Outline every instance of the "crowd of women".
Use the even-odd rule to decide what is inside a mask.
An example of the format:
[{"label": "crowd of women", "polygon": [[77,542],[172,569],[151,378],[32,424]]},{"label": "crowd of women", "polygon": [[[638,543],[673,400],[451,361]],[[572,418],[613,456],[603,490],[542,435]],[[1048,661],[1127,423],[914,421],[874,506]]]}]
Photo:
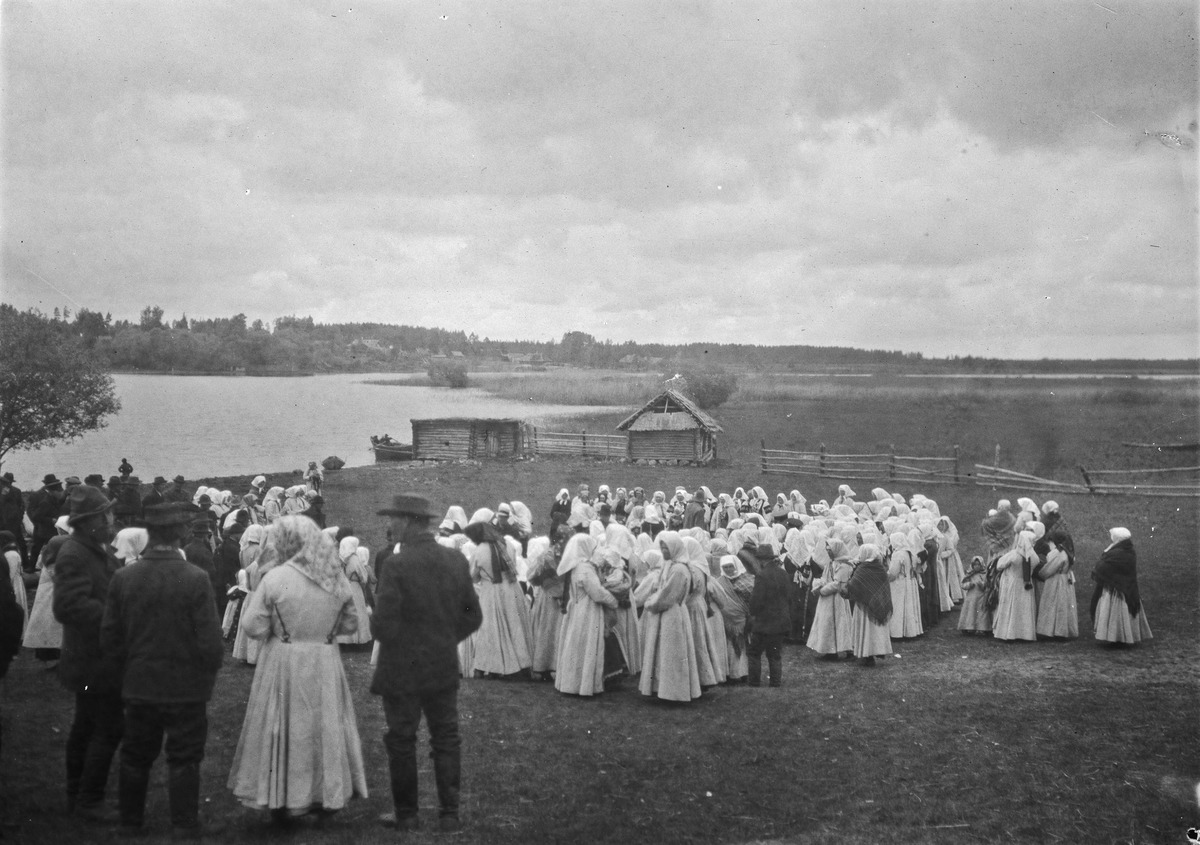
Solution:
[{"label": "crowd of women", "polygon": [[[1000,501],[981,523],[983,550],[965,569],[959,551],[960,531],[934,500],[919,493],[906,499],[878,487],[863,501],[845,484],[833,502],[808,503],[798,490],[769,499],[761,488],[715,496],[705,487],[666,494],[600,486],[594,497],[586,484],[573,496],[563,488],[551,506],[549,536],[533,536],[532,512],[518,500],[468,516],[462,507],[450,507],[440,527],[441,543],[461,550],[468,560],[484,612],[484,625],[459,648],[463,677],[530,677],[550,680],[564,693],[592,696],[623,676],[640,676],[638,688],[648,696],[689,701],[713,684],[756,681],[753,631],[765,632],[753,606],[755,582],[773,567],[782,567],[785,619],[768,633],[800,642],[827,661],[855,655],[864,666],[892,653],[892,640],[919,637],[959,606],[959,629],[1005,641],[1074,638],[1080,633],[1075,597],[1074,543],[1056,502]],[[1136,586],[1136,560],[1128,530],[1116,527],[1095,573],[1096,587],[1091,609],[1098,641],[1132,644],[1151,636]]]}]

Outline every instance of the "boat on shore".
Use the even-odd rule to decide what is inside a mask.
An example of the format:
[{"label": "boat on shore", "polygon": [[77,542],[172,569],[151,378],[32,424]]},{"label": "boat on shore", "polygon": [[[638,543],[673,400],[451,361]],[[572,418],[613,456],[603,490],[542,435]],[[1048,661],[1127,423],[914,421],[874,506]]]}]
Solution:
[{"label": "boat on shore", "polygon": [[370,440],[376,463],[380,463],[413,460],[413,444],[405,444],[395,440],[389,435],[380,436],[371,435]]}]

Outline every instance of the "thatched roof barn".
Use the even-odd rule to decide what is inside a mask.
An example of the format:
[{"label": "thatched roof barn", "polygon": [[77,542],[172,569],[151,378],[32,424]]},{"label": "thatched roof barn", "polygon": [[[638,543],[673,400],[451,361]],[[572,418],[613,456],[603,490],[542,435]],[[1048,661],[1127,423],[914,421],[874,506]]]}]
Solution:
[{"label": "thatched roof barn", "polygon": [[522,421],[514,419],[443,418],[439,419],[412,419],[412,436],[413,460],[446,460],[483,459],[522,454],[523,448]]},{"label": "thatched roof barn", "polygon": [[714,419],[698,407],[693,401],[674,389],[667,389],[617,426],[617,430],[627,432],[629,437],[628,456],[631,460],[679,461],[706,464],[716,457],[716,433],[723,430]]}]

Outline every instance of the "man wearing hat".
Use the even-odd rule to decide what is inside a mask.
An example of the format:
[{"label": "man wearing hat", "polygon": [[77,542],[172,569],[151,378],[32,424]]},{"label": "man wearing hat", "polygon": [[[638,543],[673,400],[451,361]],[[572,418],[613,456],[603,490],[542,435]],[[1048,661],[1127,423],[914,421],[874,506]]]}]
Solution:
[{"label": "man wearing hat", "polygon": [[385,825],[408,831],[419,828],[416,736],[423,712],[429,730],[440,809],[439,830],[449,832],[460,830],[459,811],[461,756],[456,696],[459,683],[457,644],[479,628],[483,618],[465,557],[458,551],[437,544],[430,527],[438,515],[424,497],[414,494],[397,494],[390,505],[377,513],[390,517],[392,536],[399,541],[399,551],[388,558],[383,567],[372,624],[381,649],[370,692],[382,696],[387,729],[385,740],[395,812],[380,819]]},{"label": "man wearing hat", "polygon": [[199,820],[200,769],[207,735],[207,707],[224,652],[212,585],[208,574],[179,555],[183,540],[190,536],[196,509],[190,504],[166,503],[146,508],[143,518],[150,538],[142,558],[113,575],[101,629],[102,649],[113,657],[120,674],[120,693],[124,703],[124,737],[121,747],[119,801],[121,830],[133,834],[143,829],[145,803],[152,765],[165,744],[167,752],[169,808],[173,834],[192,838],[217,832]]},{"label": "man wearing hat", "polygon": [[212,545],[212,528],[207,515],[212,512],[202,507],[195,515],[183,549],[186,560],[206,572],[214,593],[214,609],[216,605],[216,593],[224,591],[223,578],[216,565]]},{"label": "man wearing hat", "polygon": [[161,476],[156,476],[153,481],[151,491],[142,498],[141,503],[143,511],[149,507],[165,503],[167,500],[164,491],[167,482],[165,478]]},{"label": "man wearing hat", "polygon": [[59,677],[64,686],[75,694],[75,715],[66,741],[67,808],[91,821],[116,821],[116,817],[104,805],[108,773],[115,752],[121,740],[123,721],[118,672],[111,656],[100,648],[100,629],[110,581],[120,564],[106,546],[112,536],[111,503],[102,492],[83,484],[72,490],[68,523],[73,529],[60,548],[56,560],[52,611],[63,627]]},{"label": "man wearing hat", "polygon": [[782,686],[782,644],[791,627],[787,588],[788,578],[771,545],[764,543],[756,547],[758,570],[749,604],[751,632],[747,649],[749,686],[760,687],[762,672],[761,659],[765,650],[768,661],[769,686],[776,687]]},{"label": "man wearing hat", "polygon": [[173,480],[172,485],[165,493],[165,498],[167,502],[184,503],[191,503],[192,494],[185,487],[185,478],[181,475],[176,475]]},{"label": "man wearing hat", "polygon": [[26,561],[26,571],[33,571],[43,546],[58,533],[54,526],[55,520],[60,516],[67,501],[62,482],[52,473],[44,476],[42,488],[30,494],[27,513],[33,525],[32,544],[29,557]]},{"label": "man wearing hat", "polygon": [[0,478],[0,530],[7,530],[15,536],[23,567],[27,569],[33,568],[29,561],[25,542],[23,522],[26,510],[22,493],[15,485],[15,478],[12,472],[5,472]]},{"label": "man wearing hat", "polygon": [[685,507],[683,518],[683,527],[708,529],[708,524],[706,504],[706,496],[703,490],[698,489]]}]

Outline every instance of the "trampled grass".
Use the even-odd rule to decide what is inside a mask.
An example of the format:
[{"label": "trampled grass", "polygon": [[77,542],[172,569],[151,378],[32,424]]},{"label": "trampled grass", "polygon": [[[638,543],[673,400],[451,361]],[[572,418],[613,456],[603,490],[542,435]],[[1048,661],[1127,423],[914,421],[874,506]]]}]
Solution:
[{"label": "trampled grass", "polygon": [[[459,699],[464,746],[464,842],[1093,842],[1177,842],[1200,820],[1193,789],[1200,778],[1199,516],[1195,500],[1057,496],[1077,542],[1081,640],[1013,645],[959,635],[954,612],[924,638],[896,643],[897,654],[874,669],[818,662],[799,644],[785,647],[784,689],[719,688],[691,706],[666,706],[642,700],[633,686],[589,700],[562,697],[548,683],[464,681]],[[882,401],[749,403],[718,408],[723,459],[710,468],[638,466],[578,459],[499,462],[479,466],[367,467],[328,474],[328,522],[354,525],[371,549],[379,548],[385,524],[373,512],[399,490],[421,490],[441,508],[456,502],[471,510],[517,498],[529,504],[542,530],[553,494],[583,481],[666,490],[709,484],[716,492],[759,483],[772,493],[797,487],[811,500],[833,497],[840,479],[762,475],[756,461],[758,441],[808,443],[817,436],[846,451],[872,451],[880,438],[920,454],[971,434],[981,444],[998,436],[1018,463],[1037,455],[1020,403],[979,399],[980,410],[947,419],[946,408],[901,396]],[[212,704],[203,790],[208,813],[231,823],[223,842],[383,843],[397,837],[374,826],[374,814],[389,809],[381,707],[367,692],[371,672],[365,651],[344,654],[364,745],[371,796],[352,805],[323,830],[308,825],[282,838],[236,804],[225,787],[253,671],[230,663],[222,670]],[[61,816],[62,748],[71,717],[72,699],[25,652],[9,672],[3,699],[5,818],[20,821],[22,842],[103,841],[106,836]],[[1140,586],[1155,640],[1136,648],[1111,652],[1090,640],[1087,611],[1093,565],[1116,524],[1131,528],[1138,551]],[[1061,453],[1088,455],[1157,409],[1083,403],[1061,413]],[[927,488],[961,529],[964,556],[979,550],[978,521],[1001,493],[972,485]],[[160,762],[152,790],[153,843],[166,837],[165,779]],[[432,824],[436,798],[424,742],[419,755],[425,820]],[[422,831],[408,841],[435,842],[438,836]]]}]

